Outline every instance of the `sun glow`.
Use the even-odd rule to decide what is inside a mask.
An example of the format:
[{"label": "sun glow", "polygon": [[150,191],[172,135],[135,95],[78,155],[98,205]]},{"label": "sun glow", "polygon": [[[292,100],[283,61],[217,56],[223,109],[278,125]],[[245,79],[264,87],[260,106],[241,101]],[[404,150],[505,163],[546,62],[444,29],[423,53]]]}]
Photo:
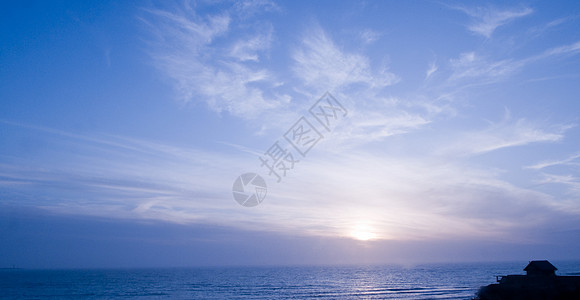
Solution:
[{"label": "sun glow", "polygon": [[352,235],[355,239],[363,241],[371,240],[372,239],[376,239],[376,234],[375,234],[371,232],[353,232]]},{"label": "sun glow", "polygon": [[378,238],[377,234],[373,232],[373,231],[369,226],[363,225],[358,225],[350,232],[350,236],[357,240],[364,241],[372,240]]}]

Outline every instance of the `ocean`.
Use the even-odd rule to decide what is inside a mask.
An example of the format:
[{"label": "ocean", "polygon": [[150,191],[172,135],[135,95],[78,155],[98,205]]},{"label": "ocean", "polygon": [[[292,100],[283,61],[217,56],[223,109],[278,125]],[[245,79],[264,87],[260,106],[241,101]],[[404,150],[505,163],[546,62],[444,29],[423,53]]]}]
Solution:
[{"label": "ocean", "polygon": [[[185,268],[116,269],[33,270],[21,269],[0,269],[0,299],[111,299],[128,298],[151,299],[472,299],[480,286],[495,283],[495,275],[522,274],[527,261],[521,262],[441,264],[430,264],[404,267],[391,265],[381,266],[298,266],[276,267],[207,267]],[[554,262],[560,275],[577,274],[580,270],[580,262]]]}]

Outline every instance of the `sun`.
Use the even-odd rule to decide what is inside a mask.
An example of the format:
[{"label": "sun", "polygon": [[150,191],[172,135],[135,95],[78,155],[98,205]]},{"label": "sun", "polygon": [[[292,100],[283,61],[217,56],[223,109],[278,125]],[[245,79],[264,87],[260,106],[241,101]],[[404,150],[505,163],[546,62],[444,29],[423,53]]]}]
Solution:
[{"label": "sun", "polygon": [[369,226],[363,225],[356,225],[350,233],[351,237],[357,240],[364,241],[372,240],[378,238],[377,234]]},{"label": "sun", "polygon": [[352,237],[358,240],[362,241],[366,241],[374,239],[378,238],[377,237],[377,235],[371,232],[358,231],[354,231],[353,233],[352,231]]}]

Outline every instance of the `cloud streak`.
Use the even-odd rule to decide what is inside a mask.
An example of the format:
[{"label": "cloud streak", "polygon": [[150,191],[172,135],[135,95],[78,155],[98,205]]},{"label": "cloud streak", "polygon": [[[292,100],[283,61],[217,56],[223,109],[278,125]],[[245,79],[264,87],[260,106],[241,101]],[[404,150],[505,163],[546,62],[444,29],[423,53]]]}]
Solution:
[{"label": "cloud streak", "polygon": [[[469,165],[455,158],[442,159],[434,153],[427,153],[420,157],[391,156],[374,150],[327,151],[323,146],[302,162],[300,166],[279,185],[265,175],[269,183],[268,199],[256,209],[249,209],[238,206],[232,199],[230,187],[235,176],[244,171],[259,168],[255,155],[236,155],[183,148],[136,139],[110,136],[81,138],[74,135],[51,134],[55,140],[47,155],[59,151],[64,142],[83,156],[70,156],[66,165],[61,165],[59,160],[45,165],[3,164],[0,184],[5,186],[4,193],[20,194],[20,201],[28,201],[38,207],[62,213],[104,216],[125,219],[149,219],[183,223],[202,223],[253,230],[321,236],[353,237],[353,231],[362,226],[378,238],[400,240],[473,238],[498,239],[540,226],[539,218],[551,223],[549,215],[554,213],[550,195],[530,189],[519,187],[499,179],[497,171]],[[34,198],[37,190],[43,190],[44,202]],[[523,239],[532,237],[521,235]]]},{"label": "cloud streak", "polygon": [[[271,26],[250,29],[243,32],[240,19],[233,15],[237,12],[259,9],[262,5],[249,5],[242,8],[232,8],[228,11],[215,14],[206,14],[187,7],[181,7],[172,11],[157,9],[144,9],[145,14],[141,19],[147,24],[154,37],[150,42],[151,54],[157,68],[172,80],[180,100],[184,103],[204,103],[211,109],[217,112],[225,112],[246,119],[255,119],[266,111],[276,108],[288,101],[287,96],[271,92],[278,85],[274,74],[263,67],[252,65],[267,51],[272,40],[273,30]],[[235,34],[243,33],[246,38],[224,45],[216,40]],[[259,88],[263,84],[265,88]]]},{"label": "cloud streak", "polygon": [[457,8],[472,17],[474,20],[472,24],[468,26],[468,29],[474,33],[481,35],[487,38],[491,38],[496,29],[513,21],[516,19],[532,14],[533,12],[532,8],[525,7],[517,9],[516,8],[510,9],[500,9],[492,7],[480,7],[476,8]]},{"label": "cloud streak", "polygon": [[523,69],[535,63],[568,55],[577,55],[580,51],[580,41],[574,43],[550,48],[538,54],[520,59],[491,59],[475,52],[465,52],[460,54],[458,58],[449,59],[449,62],[452,72],[448,79],[449,83],[469,82],[470,85],[491,84],[503,81],[518,73]]},{"label": "cloud streak", "polygon": [[506,110],[506,114],[503,120],[499,122],[492,123],[486,128],[482,130],[463,131],[460,136],[455,138],[455,142],[452,142],[442,148],[439,153],[444,154],[465,155],[469,156],[482,154],[506,148],[519,147],[536,143],[553,143],[561,141],[564,137],[566,131],[574,127],[576,125],[546,125],[538,124],[522,118],[515,120],[511,119],[510,112]]},{"label": "cloud streak", "polygon": [[580,158],[580,154],[575,154],[564,159],[558,160],[553,160],[541,162],[527,167],[526,168],[539,170],[542,169],[549,167],[563,165],[579,165],[579,162],[575,161],[579,158]]},{"label": "cloud streak", "polygon": [[396,83],[399,79],[396,75],[383,68],[373,72],[368,58],[362,55],[342,51],[320,27],[315,25],[310,28],[307,34],[303,38],[301,47],[295,50],[292,56],[295,62],[294,69],[295,74],[299,78],[308,86],[315,86],[319,89],[333,90],[347,87],[352,84],[359,83],[365,84],[370,88],[382,88]]}]

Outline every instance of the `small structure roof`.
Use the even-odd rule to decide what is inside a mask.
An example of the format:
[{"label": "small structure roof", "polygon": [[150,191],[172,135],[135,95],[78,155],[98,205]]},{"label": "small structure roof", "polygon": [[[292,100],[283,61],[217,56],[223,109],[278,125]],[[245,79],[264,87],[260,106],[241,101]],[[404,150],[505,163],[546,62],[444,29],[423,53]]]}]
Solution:
[{"label": "small structure roof", "polygon": [[557,268],[548,261],[546,260],[538,260],[534,261],[530,261],[528,265],[524,268],[524,271],[533,271],[548,272],[552,272],[557,270]]}]

